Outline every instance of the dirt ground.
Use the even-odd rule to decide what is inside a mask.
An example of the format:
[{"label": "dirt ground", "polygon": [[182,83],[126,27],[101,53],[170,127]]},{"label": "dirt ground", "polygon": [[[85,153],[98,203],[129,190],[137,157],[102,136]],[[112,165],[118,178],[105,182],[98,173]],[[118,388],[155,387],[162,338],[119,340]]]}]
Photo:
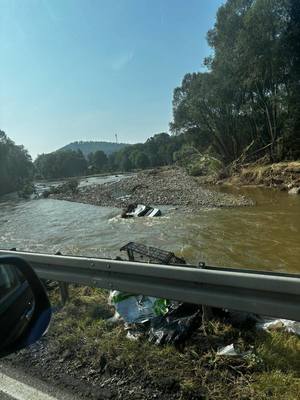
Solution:
[{"label": "dirt ground", "polygon": [[[79,393],[85,399],[179,399],[210,399],[214,400],[235,399],[267,399],[298,400],[300,396],[300,338],[294,335],[280,332],[265,333],[256,331],[250,324],[234,326],[225,320],[216,319],[198,327],[185,343],[177,346],[171,345],[156,346],[144,338],[134,341],[127,338],[123,323],[112,324],[109,319],[114,314],[107,301],[108,293],[103,290],[85,287],[71,286],[71,301],[64,307],[56,310],[48,333],[41,341],[30,348],[1,361],[12,366],[24,369],[29,373],[63,389]],[[217,355],[218,348],[233,343],[237,349],[249,353],[247,357],[229,357]],[[54,290],[50,294],[53,305],[57,306],[59,299],[58,291]]]}]

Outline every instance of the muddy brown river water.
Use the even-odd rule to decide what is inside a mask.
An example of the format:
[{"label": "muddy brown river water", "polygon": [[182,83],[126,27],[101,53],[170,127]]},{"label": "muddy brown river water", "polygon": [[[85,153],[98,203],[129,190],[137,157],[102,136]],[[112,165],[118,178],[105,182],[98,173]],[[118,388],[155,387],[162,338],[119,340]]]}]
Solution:
[{"label": "muddy brown river water", "polygon": [[256,202],[256,206],[226,209],[200,209],[194,214],[184,212],[178,207],[162,207],[163,216],[156,218],[141,218],[125,220],[119,218],[120,210],[113,208],[101,207],[50,199],[23,201],[8,196],[0,198],[0,248],[5,249],[15,247],[19,250],[26,250],[53,253],[59,250],[64,254],[106,257],[114,257],[119,254],[119,248],[131,240],[173,251],[182,256],[190,263],[197,263],[203,261],[210,265],[232,267],[249,268],[262,270],[285,271],[293,273],[300,273],[300,196],[291,196],[284,192],[259,188],[245,188],[241,189],[223,188],[215,189],[247,195]]}]

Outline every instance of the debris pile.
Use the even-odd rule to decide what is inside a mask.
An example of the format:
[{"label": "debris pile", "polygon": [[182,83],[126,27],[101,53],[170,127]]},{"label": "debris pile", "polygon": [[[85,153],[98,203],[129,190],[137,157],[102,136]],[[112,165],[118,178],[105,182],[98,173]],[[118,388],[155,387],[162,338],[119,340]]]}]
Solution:
[{"label": "debris pile", "polygon": [[[186,340],[197,327],[199,327],[203,320],[205,307],[199,305],[183,303],[175,301],[138,294],[126,293],[114,290],[110,292],[109,300],[109,304],[113,306],[115,310],[115,314],[112,320],[123,320],[127,331],[127,337],[133,340],[136,340],[141,337],[147,337],[149,341],[159,345],[169,343],[177,344]],[[246,323],[249,323],[257,329],[263,329],[267,331],[276,330],[284,330],[295,334],[300,335],[300,322],[272,318],[249,313],[223,309],[210,308],[212,315],[221,317],[236,326],[241,326]],[[185,260],[176,256],[174,253],[134,242],[130,242],[121,248],[120,251],[126,251],[128,259],[131,261],[157,263],[167,265],[185,265]],[[227,356],[244,356],[249,354],[235,351],[233,343],[221,349],[217,354]]]},{"label": "debris pile", "polygon": [[[155,297],[125,293],[115,290],[110,292],[109,302],[115,309],[115,313],[113,320],[121,319],[125,322],[127,331],[127,337],[131,339],[135,340],[142,336],[147,337],[152,342],[156,344],[179,343],[185,340],[196,327],[198,327],[201,320],[201,306],[177,302]],[[121,248],[120,251],[126,251],[129,260],[132,261],[157,263],[166,264],[176,264],[185,265],[185,260],[176,256],[174,253],[132,242],[130,242]]]}]

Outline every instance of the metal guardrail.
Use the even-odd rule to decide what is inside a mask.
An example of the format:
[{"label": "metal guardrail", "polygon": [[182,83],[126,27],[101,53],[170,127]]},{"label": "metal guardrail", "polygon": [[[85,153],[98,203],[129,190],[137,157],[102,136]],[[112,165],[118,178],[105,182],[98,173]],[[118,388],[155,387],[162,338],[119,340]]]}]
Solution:
[{"label": "metal guardrail", "polygon": [[14,251],[0,250],[0,255],[9,255],[20,256],[29,262],[40,278],[80,284],[109,289],[116,289],[131,293],[137,293],[197,304],[249,312],[276,317],[280,317],[300,321],[300,276],[296,275],[224,268],[207,267],[203,269],[188,265],[182,266],[176,266],[104,259],[43,254]]}]

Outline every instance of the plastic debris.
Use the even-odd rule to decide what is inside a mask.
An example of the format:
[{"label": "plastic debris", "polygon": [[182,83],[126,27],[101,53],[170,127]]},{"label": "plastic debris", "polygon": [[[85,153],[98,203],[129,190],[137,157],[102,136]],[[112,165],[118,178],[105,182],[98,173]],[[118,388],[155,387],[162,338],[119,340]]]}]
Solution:
[{"label": "plastic debris", "polygon": [[234,347],[234,344],[230,344],[218,350],[217,355],[226,356],[239,356],[240,354],[241,353],[237,353]]},{"label": "plastic debris", "polygon": [[298,335],[300,336],[300,322],[290,320],[282,319],[277,319],[269,318],[257,323],[256,326],[258,329],[262,329],[268,331],[281,330]]},{"label": "plastic debris", "polygon": [[[127,331],[127,338],[133,340],[137,340],[142,337],[148,337],[150,341],[156,344],[179,343],[185,340],[198,325],[201,320],[202,307],[198,305],[187,304],[154,297],[125,293],[114,290],[110,292],[109,301],[111,305],[115,308],[115,316],[109,320],[113,322],[118,319],[122,318],[125,323],[124,329]],[[128,259],[132,261],[137,261],[168,264],[185,264],[185,260],[176,256],[171,252],[132,242],[130,242],[119,250],[127,252]]]},{"label": "plastic debris", "polygon": [[270,331],[279,330],[285,331],[289,333],[295,334],[300,336],[300,322],[291,320],[274,318],[251,313],[243,312],[239,312],[231,310],[224,310],[227,317],[230,322],[231,323],[238,326],[242,325],[244,323],[251,323],[255,324],[257,329],[262,329],[266,331]]},{"label": "plastic debris", "polygon": [[131,340],[133,341],[137,341],[141,335],[138,335],[130,331],[128,331],[126,337]]},{"label": "plastic debris", "polygon": [[221,356],[238,357],[242,358],[246,360],[246,359],[250,360],[251,359],[255,359],[257,363],[261,359],[254,353],[253,352],[253,346],[250,350],[242,352],[234,347],[234,344],[229,344],[231,345],[228,345],[219,349],[217,353],[217,355]]},{"label": "plastic debris", "polygon": [[142,323],[147,321],[158,316],[164,315],[168,310],[169,301],[164,299],[141,295],[137,295],[120,292],[115,290],[110,293],[110,304],[114,306],[115,309],[118,314],[118,316],[122,318],[125,322],[130,323]]},{"label": "plastic debris", "polygon": [[189,337],[193,330],[198,326],[201,319],[201,310],[198,305],[195,305],[183,303],[179,304],[174,302],[170,307],[168,312],[163,316],[154,318],[150,321],[149,338],[150,341],[156,344],[167,344],[171,343],[176,344],[182,342]]},{"label": "plastic debris", "polygon": [[261,318],[257,314],[240,311],[233,310],[229,310],[225,309],[225,315],[230,323],[236,326],[240,326],[246,323],[255,323],[261,320]]},{"label": "plastic debris", "polygon": [[151,342],[157,345],[171,343],[175,344],[183,341],[188,337],[198,324],[201,319],[201,309],[198,305],[194,305],[169,301],[164,299],[140,295],[129,294],[113,290],[110,294],[110,304],[114,306],[115,310],[115,314],[111,321],[115,321],[122,318],[125,323],[125,330],[127,330],[127,338],[134,340],[138,340],[141,336],[148,337]]}]

